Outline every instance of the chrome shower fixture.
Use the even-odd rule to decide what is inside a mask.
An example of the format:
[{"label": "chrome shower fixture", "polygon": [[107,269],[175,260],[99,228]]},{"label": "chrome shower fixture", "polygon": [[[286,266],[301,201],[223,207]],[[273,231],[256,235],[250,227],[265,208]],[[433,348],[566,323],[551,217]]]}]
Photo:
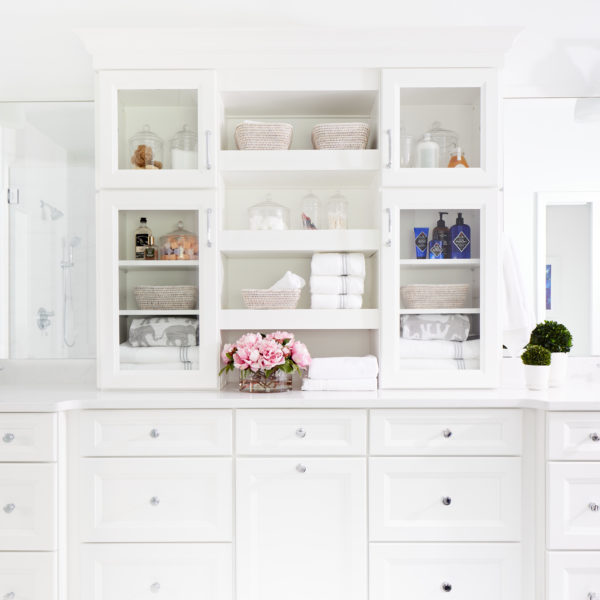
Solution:
[{"label": "chrome shower fixture", "polygon": [[63,212],[57,208],[42,200],[40,202],[40,206],[42,210],[42,219],[46,221],[50,219],[54,221],[64,216]]}]

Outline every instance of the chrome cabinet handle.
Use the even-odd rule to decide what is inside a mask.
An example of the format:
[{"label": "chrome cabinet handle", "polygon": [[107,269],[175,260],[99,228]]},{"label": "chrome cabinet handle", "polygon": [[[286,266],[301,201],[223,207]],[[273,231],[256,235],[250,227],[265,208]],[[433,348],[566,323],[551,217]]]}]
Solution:
[{"label": "chrome cabinet handle", "polygon": [[441,589],[445,592],[449,592],[452,590],[452,586],[451,584],[447,582],[443,582],[441,585]]},{"label": "chrome cabinet handle", "polygon": [[12,513],[15,510],[16,506],[14,503],[10,503],[8,504],[7,504],[3,507],[3,511],[8,514]]},{"label": "chrome cabinet handle", "polygon": [[386,168],[391,169],[392,167],[392,133],[391,129],[386,129],[386,133],[388,137],[388,161],[386,165]]},{"label": "chrome cabinet handle", "polygon": [[392,243],[392,215],[391,208],[387,207],[389,208],[386,208],[387,218],[387,238],[385,242],[386,247],[391,247]]},{"label": "chrome cabinet handle", "polygon": [[212,167],[212,166],[210,158],[210,141],[212,133],[210,130],[206,130],[205,133],[206,155],[206,169],[211,171]]},{"label": "chrome cabinet handle", "polygon": [[17,597],[16,596],[14,592],[9,592],[3,596],[3,600],[13,600]]},{"label": "chrome cabinet handle", "polygon": [[298,428],[295,432],[296,436],[300,438],[305,438],[306,436],[306,431],[302,428]]},{"label": "chrome cabinet handle", "polygon": [[594,592],[589,592],[587,596],[588,600],[599,600],[598,595]]},{"label": "chrome cabinet handle", "polygon": [[442,433],[443,437],[447,439],[451,437],[452,437],[453,434],[451,430],[447,429],[444,429]]},{"label": "chrome cabinet handle", "polygon": [[159,430],[154,428],[154,429],[151,430],[149,434],[151,438],[155,439],[159,437],[160,435],[160,434]]},{"label": "chrome cabinet handle", "polygon": [[296,467],[296,470],[300,473],[305,473],[307,469],[307,467],[306,466],[302,464],[298,464]]},{"label": "chrome cabinet handle", "polygon": [[594,432],[589,435],[590,439],[594,442],[596,442],[600,441],[600,435],[596,432]]},{"label": "chrome cabinet handle", "polygon": [[206,237],[207,239],[206,244],[209,248],[213,246],[212,237],[212,208],[208,208],[206,211]]},{"label": "chrome cabinet handle", "polygon": [[158,497],[154,496],[150,499],[150,504],[153,506],[157,506],[160,504],[160,500]]},{"label": "chrome cabinet handle", "polygon": [[161,587],[159,582],[154,582],[150,587],[150,591],[153,593],[157,593],[160,591],[160,587]]},{"label": "chrome cabinet handle", "polygon": [[597,512],[600,510],[600,506],[596,503],[595,502],[591,502],[588,506],[591,511],[593,512]]},{"label": "chrome cabinet handle", "polygon": [[10,433],[5,433],[2,439],[4,443],[10,443],[15,439],[15,435],[14,434],[9,432]]},{"label": "chrome cabinet handle", "polygon": [[451,497],[443,497],[442,500],[443,505],[447,506],[451,505],[452,501]]}]

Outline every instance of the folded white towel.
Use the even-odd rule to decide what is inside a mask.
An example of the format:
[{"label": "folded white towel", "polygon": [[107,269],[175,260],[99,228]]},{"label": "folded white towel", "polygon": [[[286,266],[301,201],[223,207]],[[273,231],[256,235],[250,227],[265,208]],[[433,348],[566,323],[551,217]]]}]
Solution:
[{"label": "folded white towel", "polygon": [[399,338],[398,343],[398,353],[401,358],[450,359],[466,359],[479,358],[480,354],[480,340],[473,340],[462,342],[439,340],[412,340]]},{"label": "folded white towel", "polygon": [[480,364],[478,359],[455,360],[453,359],[434,359],[417,358],[413,359],[400,359],[399,364],[401,369],[412,370],[475,370],[480,369]]},{"label": "folded white towel", "polygon": [[466,341],[468,337],[470,329],[470,321],[468,316],[459,314],[410,314],[412,315],[401,315],[401,337],[406,339],[419,340],[436,340],[459,341]]},{"label": "folded white towel", "polygon": [[378,373],[378,362],[376,357],[371,355],[360,357],[339,357],[313,358],[308,372],[308,378],[321,380],[330,379],[373,379],[377,377]]},{"label": "folded white towel", "polygon": [[313,294],[357,294],[362,295],[364,292],[364,278],[356,276],[316,276],[312,275],[310,279],[310,289]]},{"label": "folded white towel", "polygon": [[311,275],[349,275],[365,277],[365,259],[363,254],[359,253],[316,253],[312,255],[311,266]]},{"label": "folded white towel", "polygon": [[161,347],[134,347],[128,341],[120,345],[120,362],[125,363],[148,364],[158,364],[174,362],[198,362],[199,358],[199,350],[198,346],[182,347],[169,347],[165,346]]},{"label": "folded white towel", "polygon": [[154,372],[159,371],[188,370],[198,370],[199,366],[198,362],[189,363],[177,362],[166,362],[159,365],[147,363],[148,364],[134,363],[120,363],[120,370],[150,370]]},{"label": "folded white towel", "polygon": [[311,294],[311,309],[360,309],[362,306],[362,295],[354,294],[343,295],[333,294]]},{"label": "folded white towel", "polygon": [[315,379],[303,378],[301,389],[305,391],[377,391],[377,378],[353,379]]},{"label": "folded white towel", "polygon": [[292,271],[287,271],[284,276],[268,289],[275,291],[281,290],[298,289],[302,289],[305,285],[305,280],[298,275],[291,272]]}]

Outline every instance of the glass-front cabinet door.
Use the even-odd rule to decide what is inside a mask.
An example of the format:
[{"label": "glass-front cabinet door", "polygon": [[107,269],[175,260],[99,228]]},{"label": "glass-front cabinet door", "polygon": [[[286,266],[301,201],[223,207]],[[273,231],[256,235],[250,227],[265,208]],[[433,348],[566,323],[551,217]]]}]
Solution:
[{"label": "glass-front cabinet door", "polygon": [[215,183],[217,137],[215,103],[215,75],[213,71],[139,71],[103,71],[98,74],[98,105],[97,138],[99,142],[99,188],[168,188],[213,187]]},{"label": "glass-front cabinet door", "polygon": [[217,388],[219,347],[216,313],[218,291],[214,236],[215,193],[207,190],[143,190],[113,191],[101,191],[98,201],[98,221],[97,238],[103,240],[98,258],[99,384],[100,388]]},{"label": "glass-front cabinet door", "polygon": [[408,189],[383,191],[383,240],[381,266],[381,388],[398,388],[494,387],[497,383],[501,352],[498,318],[499,311],[498,278],[499,272],[497,195],[495,191],[476,189],[429,190]]},{"label": "glass-front cabinet door", "polygon": [[498,104],[497,73],[495,69],[485,68],[454,69],[389,69],[382,72],[380,148],[382,160],[383,185],[387,187],[402,186],[495,186],[497,182]]}]

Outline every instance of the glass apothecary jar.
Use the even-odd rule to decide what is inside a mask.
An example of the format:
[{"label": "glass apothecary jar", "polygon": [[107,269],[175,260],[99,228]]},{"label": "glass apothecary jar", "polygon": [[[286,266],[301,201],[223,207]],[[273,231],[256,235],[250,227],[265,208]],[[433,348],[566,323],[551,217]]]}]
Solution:
[{"label": "glass apothecary jar", "polygon": [[159,260],[198,260],[199,256],[198,237],[196,234],[186,230],[182,221],[178,221],[177,225],[175,230],[160,237],[159,246]]},{"label": "glass apothecary jar", "polygon": [[129,140],[129,148],[131,168],[138,169],[163,169],[163,140],[156,134],[152,132],[149,125],[144,125],[143,130],[134,134]]},{"label": "glass apothecary jar", "polygon": [[286,207],[273,202],[269,194],[265,201],[259,204],[253,206],[248,209],[249,226],[250,230],[287,230],[289,227],[289,209]]},{"label": "glass apothecary jar", "polygon": [[439,146],[439,167],[444,168],[448,166],[451,156],[456,153],[456,149],[458,146],[458,134],[454,131],[442,128],[441,123],[437,121],[432,124],[431,129],[426,133],[430,135],[432,141],[436,142]]},{"label": "glass apothecary jar", "polygon": [[177,132],[171,141],[171,169],[196,169],[198,156],[197,147],[197,133],[189,129],[187,125],[183,125],[183,129]]},{"label": "glass apothecary jar", "polygon": [[302,211],[301,219],[302,223],[302,228],[305,230],[314,230],[321,229],[322,225],[321,224],[320,213],[321,203],[318,197],[313,193],[311,192],[303,197],[301,209]]},{"label": "glass apothecary jar", "polygon": [[328,228],[331,229],[347,229],[348,200],[339,192],[330,198],[327,204]]}]

